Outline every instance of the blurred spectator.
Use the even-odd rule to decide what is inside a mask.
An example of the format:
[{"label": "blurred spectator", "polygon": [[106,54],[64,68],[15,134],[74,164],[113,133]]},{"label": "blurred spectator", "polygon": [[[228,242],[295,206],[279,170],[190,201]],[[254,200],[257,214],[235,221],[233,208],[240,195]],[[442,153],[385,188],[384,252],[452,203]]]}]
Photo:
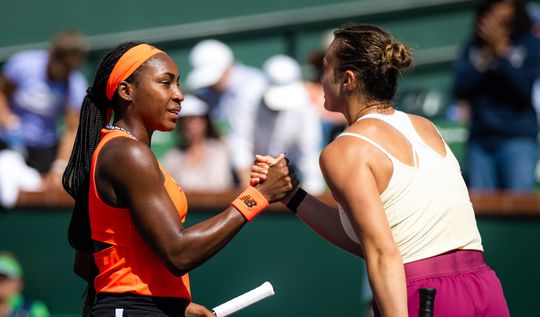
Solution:
[{"label": "blurred spectator", "polygon": [[257,154],[277,156],[282,153],[286,153],[291,162],[296,168],[302,186],[309,192],[314,195],[322,194],[325,189],[324,182],[319,167],[318,162],[321,146],[322,133],[320,120],[316,111],[310,101],[306,90],[302,82],[300,65],[291,57],[284,55],[274,55],[263,63],[263,69],[269,83],[268,87],[263,96],[261,104],[258,108],[253,133],[253,150],[252,157]]},{"label": "blurred spectator", "polygon": [[251,142],[251,134],[254,128],[254,117],[266,84],[263,74],[257,69],[235,62],[232,50],[225,44],[216,40],[204,40],[195,45],[189,56],[192,69],[187,76],[187,86],[200,98],[210,105],[210,118],[217,126],[220,133],[226,137],[230,156],[236,178],[240,186],[246,186],[249,182],[249,173],[253,159],[253,146]]},{"label": "blurred spectator", "polygon": [[20,316],[35,317],[48,317],[49,313],[47,307],[42,302],[25,298],[22,293],[24,285],[22,268],[14,256],[7,252],[0,252],[0,317],[16,317]]},{"label": "blurred spectator", "polygon": [[34,169],[26,165],[24,158],[20,153],[10,150],[0,151],[0,207],[13,208],[17,201],[20,191],[38,191],[43,190],[42,185],[42,179],[39,173]]},{"label": "blurred spectator", "polygon": [[209,106],[203,101],[193,95],[186,95],[181,107],[178,124],[179,141],[177,146],[166,153],[163,159],[163,165],[165,169],[180,185],[186,192],[193,191],[216,192],[230,190],[234,185],[230,161],[226,145],[219,138],[209,119]]},{"label": "blurred spectator", "polygon": [[533,2],[529,2],[526,6],[526,10],[528,14],[531,19],[532,24],[532,28],[533,34],[540,38],[540,5],[537,3]]},{"label": "blurred spectator", "polygon": [[[529,15],[531,17],[533,34],[538,38],[540,38],[540,5],[536,3],[528,3],[526,8]],[[533,103],[537,116],[537,122],[540,127],[540,79],[536,79],[533,90]]]},{"label": "blurred spectator", "polygon": [[332,30],[325,33],[322,38],[321,49],[315,50],[308,57],[309,69],[309,75],[304,83],[306,89],[312,105],[316,108],[321,121],[323,134],[321,148],[325,146],[329,143],[334,140],[336,136],[344,130],[346,126],[346,121],[343,115],[339,113],[326,110],[324,106],[324,93],[322,88],[321,79],[323,72],[323,60],[326,50],[332,41],[333,39],[333,30]]},{"label": "blurred spectator", "polygon": [[455,74],[454,91],[458,101],[470,105],[470,136],[467,155],[470,188],[483,190],[506,189],[521,191],[535,190],[535,168],[537,160],[537,140],[538,128],[535,110],[532,104],[532,92],[533,84],[540,71],[540,42],[531,32],[531,23],[525,9],[525,2],[518,0],[487,0],[480,3],[477,10],[473,36],[455,65]]},{"label": "blurred spectator", "polygon": [[[82,74],[77,70],[84,62],[87,50],[87,45],[82,35],[74,31],[63,31],[55,36],[50,45],[50,50],[38,50],[24,51],[14,54],[5,64],[0,79],[0,149],[8,147],[23,153],[28,164],[44,175],[46,184],[51,185],[59,185],[62,174],[69,156],[78,124],[80,106],[85,94],[87,83]],[[57,131],[57,124],[63,119],[64,127],[63,137],[59,138]]]}]

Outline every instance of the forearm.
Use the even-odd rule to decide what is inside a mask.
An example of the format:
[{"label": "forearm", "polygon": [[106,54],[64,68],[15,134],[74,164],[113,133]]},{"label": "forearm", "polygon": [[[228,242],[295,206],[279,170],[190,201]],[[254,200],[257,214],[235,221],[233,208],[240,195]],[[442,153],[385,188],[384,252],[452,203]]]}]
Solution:
[{"label": "forearm", "polygon": [[307,193],[305,197],[297,207],[296,216],[323,238],[340,248],[345,250],[359,257],[363,257],[361,246],[350,238],[343,228],[339,214],[339,212],[337,208],[330,206]]},{"label": "forearm", "polygon": [[171,271],[177,275],[182,275],[192,270],[202,264],[223,248],[236,235],[246,222],[244,216],[232,206],[223,212],[207,220],[194,225],[181,231],[174,247],[170,249],[169,253],[164,252]]},{"label": "forearm", "polygon": [[398,251],[390,252],[383,252],[379,251],[367,254],[366,259],[368,276],[375,300],[383,317],[397,316],[396,317],[408,316],[407,309],[407,297],[406,282],[403,263],[400,255]]}]

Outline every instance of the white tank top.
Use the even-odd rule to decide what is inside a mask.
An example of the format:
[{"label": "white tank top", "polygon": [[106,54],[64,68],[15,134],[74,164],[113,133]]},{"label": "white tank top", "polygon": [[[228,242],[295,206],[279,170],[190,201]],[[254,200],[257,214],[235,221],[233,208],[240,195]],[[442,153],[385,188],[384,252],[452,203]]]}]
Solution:
[{"label": "white tank top", "polygon": [[[483,251],[481,240],[467,188],[462,177],[458,161],[445,142],[446,156],[442,157],[425,143],[417,133],[408,115],[397,110],[392,115],[368,114],[357,120],[372,118],[382,120],[401,132],[413,147],[414,166],[407,165],[397,159],[377,143],[358,133],[342,133],[340,137],[349,136],[361,139],[373,145],[385,154],[393,163],[393,172],[387,187],[380,196],[395,241],[400,251],[404,263],[416,261],[457,249],[478,250]],[[359,241],[344,210],[338,205],[343,228],[352,240]]]}]

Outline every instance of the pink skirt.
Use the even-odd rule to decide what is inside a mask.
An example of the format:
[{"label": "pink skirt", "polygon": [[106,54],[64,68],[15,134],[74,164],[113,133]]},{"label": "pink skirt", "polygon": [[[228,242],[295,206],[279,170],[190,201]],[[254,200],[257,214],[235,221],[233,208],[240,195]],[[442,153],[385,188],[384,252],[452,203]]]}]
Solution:
[{"label": "pink skirt", "polygon": [[[494,271],[484,262],[483,251],[457,250],[433,257],[405,264],[405,271],[407,283],[408,307],[409,317],[417,317],[419,310],[419,288],[436,288],[436,293],[434,304],[434,317],[506,317],[510,315],[500,282]],[[381,316],[375,304],[373,308],[375,317]]]}]

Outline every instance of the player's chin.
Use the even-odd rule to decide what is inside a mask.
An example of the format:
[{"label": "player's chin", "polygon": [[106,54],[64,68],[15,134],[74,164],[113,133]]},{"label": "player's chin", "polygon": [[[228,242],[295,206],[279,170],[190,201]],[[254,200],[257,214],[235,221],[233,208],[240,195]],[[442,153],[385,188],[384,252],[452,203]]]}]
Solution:
[{"label": "player's chin", "polygon": [[176,127],[176,119],[170,119],[163,122],[162,123],[158,129],[160,131],[166,132],[171,131],[173,131]]},{"label": "player's chin", "polygon": [[324,105],[324,109],[328,111],[332,111],[332,110],[329,103],[327,103],[329,102],[325,100]]}]

